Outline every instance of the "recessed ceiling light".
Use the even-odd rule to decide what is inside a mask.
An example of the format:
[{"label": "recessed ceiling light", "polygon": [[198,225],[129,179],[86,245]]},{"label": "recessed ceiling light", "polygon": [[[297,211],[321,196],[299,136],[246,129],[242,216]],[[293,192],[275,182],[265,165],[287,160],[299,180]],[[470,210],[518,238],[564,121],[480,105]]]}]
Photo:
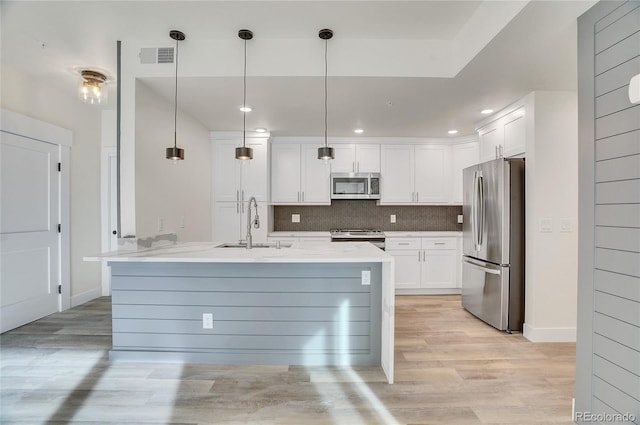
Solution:
[{"label": "recessed ceiling light", "polygon": [[242,105],[239,107],[240,111],[244,112],[248,112],[252,111],[252,107],[249,105]]},{"label": "recessed ceiling light", "polygon": [[495,111],[492,109],[483,109],[482,111],[481,109],[481,114],[487,115],[492,113]]},{"label": "recessed ceiling light", "polygon": [[364,132],[364,130],[360,128],[356,129],[354,129],[354,133],[360,134]]},{"label": "recessed ceiling light", "polygon": [[458,132],[458,130],[449,130],[448,133],[449,134],[451,135],[459,133]]},{"label": "recessed ceiling light", "polygon": [[267,131],[267,129],[265,128],[256,128],[255,131],[259,133],[263,133]]}]

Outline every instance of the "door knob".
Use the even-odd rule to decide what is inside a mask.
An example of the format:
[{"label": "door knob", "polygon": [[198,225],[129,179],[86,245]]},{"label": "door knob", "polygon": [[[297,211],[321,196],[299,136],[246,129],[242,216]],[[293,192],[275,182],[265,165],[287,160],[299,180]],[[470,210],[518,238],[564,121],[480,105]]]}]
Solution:
[{"label": "door knob", "polygon": [[114,229],[112,232],[113,235],[116,235],[117,233],[116,229],[115,231]]}]

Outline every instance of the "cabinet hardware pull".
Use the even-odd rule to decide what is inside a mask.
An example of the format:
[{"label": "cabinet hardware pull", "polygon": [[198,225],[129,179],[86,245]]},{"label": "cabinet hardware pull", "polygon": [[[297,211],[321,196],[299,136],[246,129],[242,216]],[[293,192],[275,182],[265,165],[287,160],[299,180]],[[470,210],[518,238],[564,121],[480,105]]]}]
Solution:
[{"label": "cabinet hardware pull", "polygon": [[426,251],[423,251],[423,262],[426,262]]},{"label": "cabinet hardware pull", "polygon": [[241,193],[241,198],[242,212],[244,215],[244,190],[242,190]]},{"label": "cabinet hardware pull", "polygon": [[302,202],[304,202],[304,198],[305,192],[304,191],[300,192],[302,193]]},{"label": "cabinet hardware pull", "polygon": [[357,163],[357,172],[359,172],[359,160]]},{"label": "cabinet hardware pull", "polygon": [[409,243],[408,242],[404,242],[402,243],[398,243],[398,245],[409,245]]},{"label": "cabinet hardware pull", "polygon": [[297,195],[297,202],[300,202],[300,193],[298,190]]},{"label": "cabinet hardware pull", "polygon": [[438,245],[444,245],[447,243],[441,242],[436,242],[433,244]]},{"label": "cabinet hardware pull", "polygon": [[355,162],[352,162],[352,171],[355,172],[356,170]]},{"label": "cabinet hardware pull", "polygon": [[416,192],[416,202],[419,202],[419,192]]},{"label": "cabinet hardware pull", "polygon": [[418,251],[418,261],[421,262],[421,253],[422,252]]},{"label": "cabinet hardware pull", "polygon": [[240,212],[239,207],[240,209],[239,203],[240,205],[239,190],[235,191],[237,192],[236,201],[236,209],[238,214]]}]

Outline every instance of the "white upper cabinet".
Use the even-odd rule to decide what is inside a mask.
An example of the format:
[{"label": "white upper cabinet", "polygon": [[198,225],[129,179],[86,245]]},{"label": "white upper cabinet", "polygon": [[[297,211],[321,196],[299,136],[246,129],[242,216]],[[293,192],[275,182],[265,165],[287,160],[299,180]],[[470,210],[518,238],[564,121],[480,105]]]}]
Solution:
[{"label": "white upper cabinet", "polygon": [[452,174],[451,181],[452,199],[453,203],[459,204],[463,204],[463,181],[462,174],[464,169],[479,162],[479,142],[472,142],[470,143],[465,143],[452,146]]},{"label": "white upper cabinet", "polygon": [[242,145],[242,141],[237,139],[227,140],[214,140],[214,193],[215,201],[234,202],[245,200],[254,195],[258,201],[267,201],[268,186],[267,181],[267,138],[258,138],[245,141],[247,146],[253,148],[253,159],[247,161],[235,160],[235,148]]},{"label": "white upper cabinet", "polygon": [[425,203],[445,203],[451,200],[450,154],[450,147],[442,145],[417,145],[414,147],[415,157],[414,165],[415,175],[414,179],[415,197],[415,202],[420,204]]},{"label": "white upper cabinet", "polygon": [[421,145],[383,144],[381,148],[381,197],[380,204],[439,204],[451,202],[450,146],[429,144]]},{"label": "white upper cabinet", "polygon": [[380,204],[407,203],[411,203],[415,201],[414,180],[414,145],[400,145],[386,144],[381,146],[381,195]]},{"label": "white upper cabinet", "polygon": [[334,144],[335,159],[331,161],[331,172],[380,172],[380,145],[376,144]]},{"label": "white upper cabinet", "polygon": [[317,145],[294,143],[272,143],[271,148],[271,204],[330,204],[330,163],[322,161],[317,159]]},{"label": "white upper cabinet", "polygon": [[480,141],[480,162],[483,162],[503,157],[524,156],[526,145],[526,106],[520,106],[507,112],[503,111],[499,113],[488,123],[478,129]]}]

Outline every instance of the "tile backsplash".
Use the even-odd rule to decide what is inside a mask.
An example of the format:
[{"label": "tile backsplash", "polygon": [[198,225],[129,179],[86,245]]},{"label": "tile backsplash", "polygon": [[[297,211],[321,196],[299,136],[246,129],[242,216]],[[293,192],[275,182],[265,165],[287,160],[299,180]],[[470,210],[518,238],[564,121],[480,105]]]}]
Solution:
[{"label": "tile backsplash", "polygon": [[[377,206],[375,200],[333,200],[331,206],[274,206],[274,231],[326,231],[336,228],[349,229],[372,228],[388,231],[462,231],[462,224],[457,224],[457,216],[462,214],[462,206]],[[291,214],[300,214],[300,223],[292,223]],[[390,222],[390,215],[396,215],[396,224]]]}]

